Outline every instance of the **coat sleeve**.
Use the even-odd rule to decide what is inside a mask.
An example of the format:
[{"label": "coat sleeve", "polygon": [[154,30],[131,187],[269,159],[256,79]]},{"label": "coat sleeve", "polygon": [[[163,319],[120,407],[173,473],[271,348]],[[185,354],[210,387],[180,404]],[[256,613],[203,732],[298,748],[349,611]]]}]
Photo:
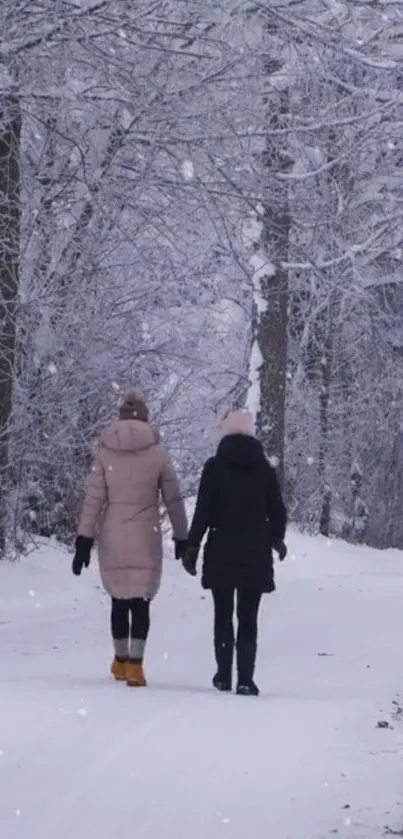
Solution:
[{"label": "coat sleeve", "polygon": [[160,487],[163,500],[172,526],[174,538],[180,540],[186,540],[188,533],[188,524],[186,510],[183,498],[181,493],[178,479],[172,463],[168,455],[164,453],[164,462],[160,478]]},{"label": "coat sleeve", "polygon": [[200,482],[195,510],[192,523],[189,534],[189,542],[191,546],[199,547],[207,531],[212,525],[213,486],[214,479],[213,471],[213,459],[210,459],[205,465],[202,474]]},{"label": "coat sleeve", "polygon": [[275,470],[267,463],[268,473],[267,506],[267,513],[270,524],[270,529],[273,547],[284,540],[287,523],[287,515],[278,480]]},{"label": "coat sleeve", "polygon": [[99,455],[95,460],[85,484],[85,491],[78,531],[78,535],[95,539],[97,527],[100,514],[107,501],[107,488],[104,469]]}]

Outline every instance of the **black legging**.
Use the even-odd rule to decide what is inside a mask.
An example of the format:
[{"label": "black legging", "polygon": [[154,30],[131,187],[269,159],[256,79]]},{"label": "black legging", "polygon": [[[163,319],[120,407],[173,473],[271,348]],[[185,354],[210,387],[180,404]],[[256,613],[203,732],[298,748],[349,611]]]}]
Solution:
[{"label": "black legging", "polygon": [[[257,628],[258,612],[262,593],[251,590],[237,589],[237,616],[238,620],[237,645],[245,643],[255,645],[257,641]],[[214,602],[214,633],[215,641],[220,644],[233,643],[234,637],[233,618],[235,589],[216,589],[212,591]]]},{"label": "black legging", "polygon": [[150,626],[150,601],[139,598],[135,598],[128,600],[124,600],[112,598],[111,621],[111,629],[113,638],[117,640],[124,640],[130,638],[146,641]]}]

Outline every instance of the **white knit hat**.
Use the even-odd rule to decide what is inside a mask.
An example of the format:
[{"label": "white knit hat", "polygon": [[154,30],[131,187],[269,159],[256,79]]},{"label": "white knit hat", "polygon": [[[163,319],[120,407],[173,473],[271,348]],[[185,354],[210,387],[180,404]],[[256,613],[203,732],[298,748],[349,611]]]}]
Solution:
[{"label": "white knit hat", "polygon": [[220,429],[223,437],[224,437],[236,434],[240,434],[248,436],[255,436],[254,421],[252,414],[248,411],[244,409],[240,410],[237,410],[227,415],[220,425]]}]

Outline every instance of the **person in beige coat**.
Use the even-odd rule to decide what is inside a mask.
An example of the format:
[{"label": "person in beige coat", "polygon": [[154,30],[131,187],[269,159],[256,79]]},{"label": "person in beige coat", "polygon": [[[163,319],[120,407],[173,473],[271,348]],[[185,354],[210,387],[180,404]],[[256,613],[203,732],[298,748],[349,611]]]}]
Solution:
[{"label": "person in beige coat", "polygon": [[148,409],[142,396],[137,391],[129,391],[123,399],[118,420],[112,422],[101,434],[99,450],[86,483],[72,572],[79,576],[84,566],[88,568],[92,544],[97,541],[100,572],[104,588],[112,598],[111,625],[115,656],[111,669],[112,675],[118,680],[126,681],[131,686],[146,686],[146,681],[143,668],[143,660],[150,624],[150,603],[157,593],[161,583],[163,550],[159,507],[161,495],[172,525],[176,557],[180,560],[186,548],[187,532],[187,517],[177,478],[170,459],[149,422]]}]

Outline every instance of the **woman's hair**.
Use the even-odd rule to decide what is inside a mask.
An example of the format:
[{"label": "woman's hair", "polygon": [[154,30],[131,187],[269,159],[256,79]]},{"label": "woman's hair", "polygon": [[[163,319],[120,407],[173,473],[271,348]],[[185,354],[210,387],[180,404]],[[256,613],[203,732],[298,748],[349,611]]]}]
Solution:
[{"label": "woman's hair", "polygon": [[119,413],[120,419],[124,420],[135,419],[144,422],[148,422],[149,418],[149,414],[145,399],[142,393],[136,389],[132,388],[126,391],[121,404]]}]

